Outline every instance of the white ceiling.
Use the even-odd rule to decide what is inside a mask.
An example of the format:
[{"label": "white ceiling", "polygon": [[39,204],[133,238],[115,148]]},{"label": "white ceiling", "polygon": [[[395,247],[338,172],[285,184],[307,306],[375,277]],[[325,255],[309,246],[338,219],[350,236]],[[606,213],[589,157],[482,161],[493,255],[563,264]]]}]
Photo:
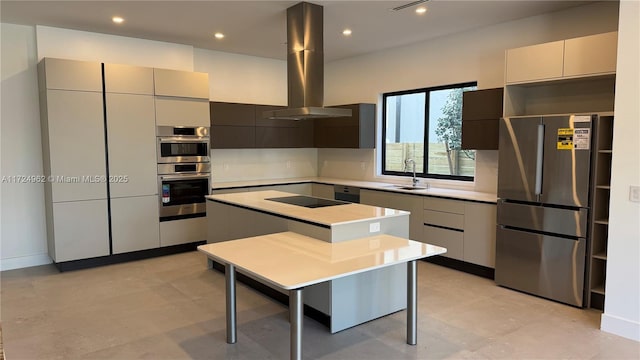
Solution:
[{"label": "white ceiling", "polygon": [[[279,59],[286,59],[286,9],[300,1],[73,1],[15,1],[1,0],[0,5],[0,18],[3,23],[49,26],[185,44],[200,48]],[[400,1],[311,1],[324,7],[324,42],[325,62],[409,44],[445,35],[499,23],[583,5],[593,1],[544,1],[536,0],[486,1],[432,0],[424,3],[429,10],[425,15],[418,15],[414,13],[415,6],[399,11],[389,10],[414,0]],[[111,19],[116,14],[126,19],[122,25],[114,24]],[[347,38],[341,34],[345,26],[353,29],[353,35]],[[212,35],[218,31],[223,32],[227,36],[222,40],[215,40]]]}]

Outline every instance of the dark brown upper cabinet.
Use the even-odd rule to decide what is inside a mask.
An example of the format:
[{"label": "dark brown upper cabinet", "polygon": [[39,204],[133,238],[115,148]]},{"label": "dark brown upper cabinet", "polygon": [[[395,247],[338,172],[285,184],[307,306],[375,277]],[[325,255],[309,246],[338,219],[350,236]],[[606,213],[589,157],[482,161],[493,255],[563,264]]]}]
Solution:
[{"label": "dark brown upper cabinet", "polygon": [[314,145],[317,148],[375,148],[375,104],[358,103],[354,104],[335,106],[333,107],[351,109],[352,113],[351,117],[329,118],[321,118],[313,120],[314,127],[313,131]]},{"label": "dark brown upper cabinet", "polygon": [[463,93],[462,118],[462,149],[469,150],[498,150],[498,124],[503,112],[503,88],[495,88],[473,91],[467,91]]},{"label": "dark brown upper cabinet", "polygon": [[309,120],[299,120],[301,121],[263,118],[264,111],[270,111],[286,108],[282,106],[256,105],[255,110],[256,142],[256,148],[309,148],[313,147],[313,122]]},{"label": "dark brown upper cabinet", "polygon": [[210,102],[211,136],[211,149],[241,148],[256,148],[255,105],[251,104],[230,103],[220,102]]}]

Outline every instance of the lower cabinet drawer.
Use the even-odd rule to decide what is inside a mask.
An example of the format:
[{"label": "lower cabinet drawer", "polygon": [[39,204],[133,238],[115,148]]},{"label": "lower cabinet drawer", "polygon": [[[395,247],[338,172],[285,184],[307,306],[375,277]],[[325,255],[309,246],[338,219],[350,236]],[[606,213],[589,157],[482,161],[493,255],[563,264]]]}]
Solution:
[{"label": "lower cabinet drawer", "polygon": [[437,225],[450,228],[456,229],[463,230],[464,226],[464,215],[452,213],[444,212],[429,210],[424,210],[424,214],[423,219],[425,224]]},{"label": "lower cabinet drawer", "polygon": [[194,218],[160,222],[160,245],[161,247],[188,243],[207,240],[207,217],[197,217],[199,218]]},{"label": "lower cabinet drawer", "polygon": [[447,252],[443,256],[459,260],[463,260],[463,248],[464,232],[460,231],[445,229],[428,225],[424,225],[423,232],[424,239],[426,243],[447,248]]}]

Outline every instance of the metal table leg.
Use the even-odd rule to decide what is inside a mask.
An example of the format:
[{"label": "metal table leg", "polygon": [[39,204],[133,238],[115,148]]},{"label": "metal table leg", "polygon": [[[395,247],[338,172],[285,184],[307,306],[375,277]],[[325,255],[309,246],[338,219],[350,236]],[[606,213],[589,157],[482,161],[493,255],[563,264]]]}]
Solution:
[{"label": "metal table leg", "polygon": [[407,263],[407,344],[412,345],[417,345],[417,264],[415,260]]},{"label": "metal table leg", "polygon": [[302,358],[302,340],[303,318],[303,297],[302,293],[303,289],[289,290],[289,301],[290,323],[290,359],[301,360]]},{"label": "metal table leg", "polygon": [[236,343],[237,339],[237,325],[236,302],[236,277],[235,266],[231,264],[225,264],[226,295],[226,323],[227,343],[232,344]]}]

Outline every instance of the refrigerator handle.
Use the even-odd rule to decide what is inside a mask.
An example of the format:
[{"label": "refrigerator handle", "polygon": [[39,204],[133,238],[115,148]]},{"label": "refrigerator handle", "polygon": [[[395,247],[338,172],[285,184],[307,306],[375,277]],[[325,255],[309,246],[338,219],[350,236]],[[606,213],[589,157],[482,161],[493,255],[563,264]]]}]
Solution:
[{"label": "refrigerator handle", "polygon": [[544,134],[544,127],[543,123],[538,125],[537,138],[536,161],[535,186],[535,195],[541,195],[542,189],[542,182],[543,160]]}]

